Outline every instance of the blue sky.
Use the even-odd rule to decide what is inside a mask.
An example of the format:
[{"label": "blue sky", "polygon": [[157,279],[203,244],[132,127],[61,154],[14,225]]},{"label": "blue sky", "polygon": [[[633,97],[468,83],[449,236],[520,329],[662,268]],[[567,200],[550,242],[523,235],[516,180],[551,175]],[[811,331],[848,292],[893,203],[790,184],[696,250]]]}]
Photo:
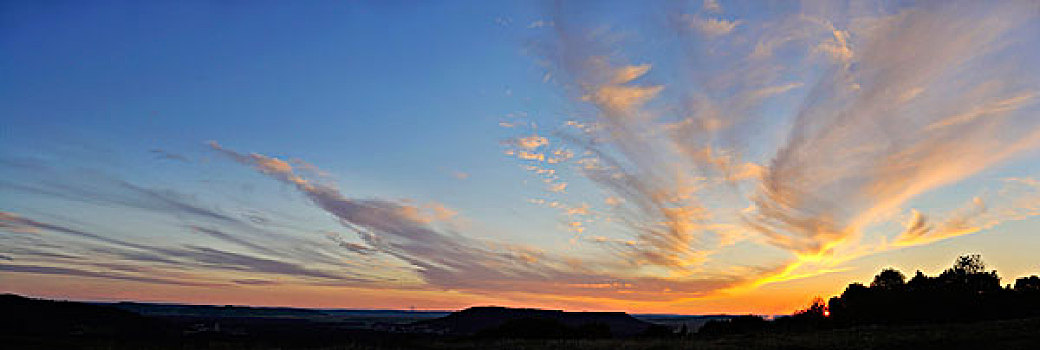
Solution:
[{"label": "blue sky", "polygon": [[[449,4],[450,8],[375,4],[324,4],[310,8],[275,2],[262,7],[198,3],[137,6],[122,2],[102,6],[70,3],[33,8],[9,8],[8,53],[4,62],[8,111],[18,132],[5,138],[5,149],[24,156],[55,145],[52,138],[72,140],[116,153],[132,170],[163,165],[162,173],[185,171],[184,167],[157,160],[147,150],[160,149],[207,158],[204,141],[215,140],[278,155],[291,148],[292,156],[321,164],[351,186],[356,194],[413,197],[456,197],[461,201],[481,201],[461,193],[455,172],[473,173],[466,186],[478,186],[490,196],[509,195],[491,192],[520,180],[503,157],[497,144],[504,134],[497,124],[505,112],[522,109],[528,103],[506,91],[532,91],[541,80],[535,65],[523,55],[522,38],[494,22],[517,9],[479,9],[464,3]],[[197,180],[171,175],[166,180],[189,186]],[[146,182],[156,175],[141,175]]]},{"label": "blue sky", "polygon": [[[167,3],[107,2],[4,3],[0,12],[0,207],[0,280],[7,291],[56,297],[312,306],[452,308],[487,303],[564,308],[707,312],[783,312],[892,264],[905,269],[940,269],[960,254],[977,252],[1010,277],[1038,272],[1025,246],[1036,243],[1039,156],[1037,8],[1026,2],[975,4],[688,2],[309,2],[197,2]],[[299,298],[269,292],[272,285],[294,292]]]}]

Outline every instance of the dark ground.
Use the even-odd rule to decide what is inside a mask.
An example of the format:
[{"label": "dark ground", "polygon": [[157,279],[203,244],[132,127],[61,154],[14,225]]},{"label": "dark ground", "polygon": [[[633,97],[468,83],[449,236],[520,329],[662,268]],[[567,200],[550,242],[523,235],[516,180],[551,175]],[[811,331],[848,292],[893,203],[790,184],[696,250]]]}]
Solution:
[{"label": "dark ground", "polygon": [[939,325],[875,327],[862,327],[834,330],[825,330],[790,333],[771,333],[736,335],[716,337],[692,337],[685,339],[615,339],[593,340],[517,340],[439,342],[426,349],[549,349],[628,350],[701,349],[825,349],[987,349],[1040,349],[1040,319],[1009,320]]},{"label": "dark ground", "polygon": [[[681,337],[667,333],[650,336],[604,339],[512,339],[501,337],[393,333],[401,331],[393,324],[409,324],[443,315],[438,313],[421,314],[396,311],[343,311],[207,306],[176,306],[149,304],[96,304],[29,299],[16,296],[0,295],[0,349],[460,349],[600,349],[604,350],[703,349],[1040,349],[1040,318],[1030,318],[935,324],[890,326],[856,326],[851,328],[793,331],[768,330],[756,332],[713,336],[694,334]],[[681,317],[675,316],[673,322],[682,321]]]},{"label": "dark ground", "polygon": [[288,334],[283,330],[281,335],[240,337],[230,336],[195,336],[171,338],[137,338],[79,337],[0,336],[0,343],[6,349],[461,349],[595,349],[599,350],[704,349],[1034,349],[1040,348],[1040,318],[934,325],[870,327],[785,333],[746,334],[715,337],[699,337],[656,339],[650,338],[546,340],[527,340],[450,338],[367,332],[345,332],[335,336],[321,335],[310,337]]}]

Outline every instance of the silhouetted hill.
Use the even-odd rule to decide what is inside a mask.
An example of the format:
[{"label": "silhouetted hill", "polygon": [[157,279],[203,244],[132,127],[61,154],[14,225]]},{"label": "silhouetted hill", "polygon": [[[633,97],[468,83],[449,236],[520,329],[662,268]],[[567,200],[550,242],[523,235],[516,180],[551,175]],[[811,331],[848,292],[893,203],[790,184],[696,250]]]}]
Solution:
[{"label": "silhouetted hill", "polygon": [[496,307],[473,307],[437,319],[421,321],[414,324],[413,330],[458,335],[477,335],[493,337],[517,337],[521,338],[542,337],[546,338],[632,336],[643,334],[655,325],[639,320],[623,312],[566,312],[559,310],[550,310]]},{"label": "silhouetted hill", "polygon": [[198,305],[141,303],[131,302],[122,302],[113,304],[101,304],[147,316],[182,316],[205,317],[291,317],[304,318],[325,316],[326,314],[319,310],[309,309],[274,307],[224,306]]},{"label": "silhouetted hill", "polygon": [[33,299],[11,294],[0,295],[0,334],[26,336],[81,336],[122,337],[146,337],[159,335],[162,328],[160,321],[109,306],[76,302]]}]

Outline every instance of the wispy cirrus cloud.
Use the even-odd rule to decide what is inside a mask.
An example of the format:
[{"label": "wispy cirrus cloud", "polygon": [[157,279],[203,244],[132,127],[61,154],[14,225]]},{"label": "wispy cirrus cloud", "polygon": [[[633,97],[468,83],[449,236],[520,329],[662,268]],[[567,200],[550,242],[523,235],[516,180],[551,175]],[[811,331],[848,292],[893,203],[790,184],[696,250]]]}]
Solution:
[{"label": "wispy cirrus cloud", "polygon": [[[39,265],[4,265],[4,271],[77,276],[81,277],[104,278],[148,283],[153,282],[199,286],[212,286],[221,284],[219,276],[222,272],[248,272],[263,275],[284,276],[292,280],[307,279],[330,280],[341,282],[351,281],[361,283],[374,281],[359,273],[346,271],[328,272],[287,260],[284,255],[279,258],[266,257],[194,245],[167,246],[138,243],[60,225],[47,223],[31,219],[10,212],[0,212],[0,230],[11,232],[27,232],[40,236],[50,233],[59,233],[79,240],[77,241],[56,240],[65,243],[64,250],[85,250],[83,254],[76,256],[61,254],[57,255],[39,250],[14,250],[28,261],[40,261]],[[272,251],[236,237],[213,229],[191,227],[194,231],[216,236],[222,240],[233,242],[240,246],[266,252]],[[193,275],[187,275],[177,272],[186,268],[191,268],[201,273]],[[138,269],[114,268],[114,266],[126,266]],[[121,263],[106,263],[110,259]],[[128,262],[142,265],[124,265]],[[141,271],[142,266],[149,266]]]},{"label": "wispy cirrus cloud", "polygon": [[222,284],[216,283],[205,283],[171,279],[140,276],[117,273],[110,271],[103,272],[83,270],[75,268],[31,265],[7,264],[0,264],[0,271],[6,272],[69,276],[121,280],[153,284],[204,287],[220,286]]},{"label": "wispy cirrus cloud", "polygon": [[[385,254],[410,264],[426,283],[436,287],[478,293],[497,293],[539,295],[548,298],[589,297],[603,299],[662,301],[706,295],[749,282],[748,276],[718,274],[682,279],[640,274],[633,270],[625,271],[625,264],[609,261],[594,261],[556,256],[533,247],[484,241],[459,234],[443,223],[451,217],[426,218],[415,215],[421,209],[410,203],[377,199],[354,199],[346,196],[331,184],[314,182],[296,173],[293,168],[280,159],[255,153],[243,154],[211,142],[210,147],[235,161],[251,167],[258,172],[293,186],[319,208],[338,219],[343,226],[355,232],[365,245],[351,244],[332,234],[329,238],[349,250]],[[760,272],[764,274],[773,271],[764,267]]]},{"label": "wispy cirrus cloud", "polygon": [[186,156],[161,149],[152,149],[148,151],[153,154],[157,159],[166,160],[171,160],[185,162],[190,162],[190,159]]},{"label": "wispy cirrus cloud", "polygon": [[[988,209],[980,199],[935,224],[928,224],[926,213],[915,211],[906,232],[878,232],[882,225],[895,222],[919,196],[957,183],[1040,146],[1040,121],[1035,97],[1040,88],[1040,80],[1020,75],[1023,68],[1035,71],[1036,63],[1025,63],[1009,53],[1024,49],[1037,38],[1024,36],[1037,12],[1025,3],[1008,2],[986,7],[975,3],[929,4],[892,10],[815,11],[815,7],[758,22],[713,20],[703,15],[681,15],[680,35],[691,30],[702,36],[738,35],[738,40],[704,46],[696,36],[679,36],[685,57],[666,57],[663,62],[696,62],[700,68],[678,78],[656,77],[672,84],[652,83],[651,70],[659,69],[638,52],[628,52],[624,41],[604,33],[603,24],[587,25],[563,5],[556,10],[557,31],[544,39],[552,75],[565,82],[575,101],[595,108],[553,133],[546,143],[576,147],[580,156],[562,168],[553,168],[557,181],[574,183],[574,174],[598,186],[613,203],[612,220],[626,225],[625,237],[601,239],[647,263],[678,271],[702,268],[737,239],[787,252],[787,270],[762,280],[777,281],[806,274],[797,271],[808,263],[821,264],[821,271],[854,258],[901,246],[919,245],[984,229],[1002,220],[983,219]],[[775,144],[763,143],[762,134],[779,135]],[[625,55],[641,57],[638,64],[628,64]],[[778,98],[797,100],[771,106]],[[682,71],[680,67],[664,66],[666,72]],[[572,125],[595,125],[591,128],[568,128]]]},{"label": "wispy cirrus cloud", "polygon": [[718,1],[719,0],[704,0],[702,6],[705,11],[714,12],[714,13],[718,13],[723,11],[723,9],[721,5]]},{"label": "wispy cirrus cloud", "polygon": [[916,210],[912,211],[911,217],[906,224],[906,229],[893,240],[892,244],[896,246],[910,246],[926,244],[945,239],[976,233],[1008,221],[1024,220],[1040,214],[1040,182],[1032,178],[1009,178],[1004,180],[1001,188],[985,197],[975,197],[968,203],[950,212],[931,218]]},{"label": "wispy cirrus cloud", "polygon": [[716,18],[695,16],[687,16],[683,18],[688,21],[690,26],[698,31],[702,34],[708,37],[716,37],[728,34],[734,30],[737,26],[741,24],[741,20],[728,20],[720,18]]},{"label": "wispy cirrus cloud", "polygon": [[469,173],[461,171],[453,171],[452,174],[453,177],[459,180],[465,180],[469,179],[470,175]]},{"label": "wispy cirrus cloud", "polygon": [[25,183],[15,183],[8,181],[0,181],[0,188],[92,204],[108,206],[114,205],[129,208],[161,212],[226,223],[239,223],[239,219],[227,213],[200,205],[192,198],[174,190],[149,188],[122,180],[108,177],[92,176],[91,182],[63,179],[46,179],[33,184]]},{"label": "wispy cirrus cloud", "polygon": [[188,227],[191,231],[210,236],[236,245],[257,252],[268,254],[277,254],[277,251],[267,247],[260,245],[249,240],[217,229],[191,225]]},{"label": "wispy cirrus cloud", "polygon": [[[934,11],[908,10],[865,22],[855,30],[862,54],[854,58],[856,70],[841,65],[822,80],[807,97],[809,102],[797,113],[787,142],[779,147],[754,198],[755,212],[748,216],[752,225],[771,239],[773,243],[802,254],[828,253],[836,243],[856,238],[865,227],[882,220],[918,194],[955,183],[1026,150],[1040,146],[1040,133],[1026,108],[1031,86],[1013,82],[1013,72],[994,68],[991,53],[1002,46],[1002,37],[1025,19],[1012,6],[968,14],[955,7],[938,7]],[[923,87],[927,90],[940,91],[941,99],[905,99],[905,93]],[[947,123],[950,118],[961,119],[964,113],[986,115],[960,125]],[[957,73],[978,69],[980,74],[961,75]],[[934,127],[937,123],[947,126],[941,129]]]}]

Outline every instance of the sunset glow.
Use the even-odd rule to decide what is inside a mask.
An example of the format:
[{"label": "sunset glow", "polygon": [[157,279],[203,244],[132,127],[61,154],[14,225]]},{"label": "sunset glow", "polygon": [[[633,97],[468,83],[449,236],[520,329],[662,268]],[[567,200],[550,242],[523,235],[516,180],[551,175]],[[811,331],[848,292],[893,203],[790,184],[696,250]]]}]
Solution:
[{"label": "sunset glow", "polygon": [[0,291],[50,298],[340,308],[454,310],[476,305],[684,314],[732,313],[785,314],[805,307],[813,298],[837,295],[852,281],[868,281],[883,267],[937,274],[961,254],[978,253],[1007,280],[1040,272],[1035,253],[1040,243],[1040,10],[1037,1],[924,2],[910,6],[887,2],[695,2],[414,2],[296,2],[237,4],[220,2],[64,3],[22,1],[3,5],[0,35]]}]

